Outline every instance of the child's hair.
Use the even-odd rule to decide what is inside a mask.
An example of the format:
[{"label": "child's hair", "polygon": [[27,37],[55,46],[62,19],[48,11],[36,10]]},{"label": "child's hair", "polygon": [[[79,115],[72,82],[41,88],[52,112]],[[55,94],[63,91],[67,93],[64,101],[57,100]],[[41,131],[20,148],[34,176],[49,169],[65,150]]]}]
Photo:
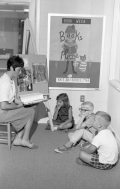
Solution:
[{"label": "child's hair", "polygon": [[19,67],[23,68],[24,66],[24,62],[22,58],[17,55],[18,56],[13,56],[8,59],[7,64],[7,71],[9,71],[11,66],[12,66],[14,71],[15,71],[15,68]]},{"label": "child's hair", "polygon": [[98,111],[98,113],[97,111],[95,115],[99,115],[100,117],[104,119],[105,123],[104,124],[106,127],[109,126],[109,125],[111,121],[111,116],[107,113],[103,111]]},{"label": "child's hair", "polygon": [[82,106],[88,105],[91,109],[92,111],[94,108],[94,106],[92,102],[87,101],[85,102],[84,102],[80,105],[84,105]]},{"label": "child's hair", "polygon": [[56,99],[58,101],[59,100],[63,101],[64,105],[63,106],[68,108],[70,105],[68,95],[66,93],[62,93],[58,95]]}]

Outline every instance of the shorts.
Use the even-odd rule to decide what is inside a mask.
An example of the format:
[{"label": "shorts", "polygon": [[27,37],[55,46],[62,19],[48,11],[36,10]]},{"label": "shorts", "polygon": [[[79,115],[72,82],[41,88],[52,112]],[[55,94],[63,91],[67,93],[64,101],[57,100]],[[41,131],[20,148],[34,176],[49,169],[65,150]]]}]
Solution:
[{"label": "shorts", "polygon": [[[89,165],[88,163],[87,165],[93,167],[97,169],[106,170],[108,170],[114,167],[117,163],[113,164],[104,164],[99,162],[99,155],[97,154],[93,154]],[[86,163],[85,162],[85,164],[86,164]]]}]

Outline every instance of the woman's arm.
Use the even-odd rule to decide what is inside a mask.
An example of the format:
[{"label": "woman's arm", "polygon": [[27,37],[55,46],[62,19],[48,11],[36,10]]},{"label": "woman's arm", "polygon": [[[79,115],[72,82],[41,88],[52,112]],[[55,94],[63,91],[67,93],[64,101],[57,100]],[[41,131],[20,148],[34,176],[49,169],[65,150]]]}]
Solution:
[{"label": "woman's arm", "polygon": [[20,100],[19,103],[14,103],[16,102],[9,103],[6,101],[0,103],[1,110],[10,110],[17,109],[23,107],[23,104]]},{"label": "woman's arm", "polygon": [[[16,95],[15,92],[16,94],[15,85],[15,80],[12,85],[10,82],[5,82],[7,81],[3,82],[1,86],[0,87],[1,87],[0,96],[1,99],[0,100],[1,100],[0,105],[1,110],[10,110],[17,109],[23,107],[23,103],[21,101],[19,97],[15,96]],[[11,94],[10,96],[8,95]],[[14,98],[14,102],[13,100]]]}]

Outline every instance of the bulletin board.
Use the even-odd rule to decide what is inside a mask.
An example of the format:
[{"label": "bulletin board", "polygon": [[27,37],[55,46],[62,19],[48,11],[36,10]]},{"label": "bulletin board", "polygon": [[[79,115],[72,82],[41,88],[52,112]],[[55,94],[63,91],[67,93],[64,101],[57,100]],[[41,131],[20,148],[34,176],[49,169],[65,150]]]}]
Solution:
[{"label": "bulletin board", "polygon": [[22,70],[21,74],[19,76],[17,83],[18,95],[27,94],[39,92],[44,94],[48,94],[48,77],[46,57],[45,55],[41,55],[29,54],[30,55],[19,54],[19,56],[23,58],[24,62],[24,68]]},{"label": "bulletin board", "polygon": [[48,60],[49,86],[50,89],[60,89],[83,90],[100,90],[102,74],[102,66],[104,39],[105,16],[83,15],[53,14],[48,14]]}]

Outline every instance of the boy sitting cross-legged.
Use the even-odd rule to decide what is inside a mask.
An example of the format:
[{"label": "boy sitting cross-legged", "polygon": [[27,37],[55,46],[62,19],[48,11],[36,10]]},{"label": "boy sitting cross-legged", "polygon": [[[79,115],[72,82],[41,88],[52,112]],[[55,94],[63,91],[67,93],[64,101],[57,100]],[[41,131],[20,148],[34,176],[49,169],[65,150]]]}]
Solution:
[{"label": "boy sitting cross-legged", "polygon": [[118,147],[117,142],[113,134],[108,128],[109,125],[111,121],[111,119],[110,115],[105,112],[99,111],[98,111],[95,116],[95,118],[93,126],[98,132],[98,133],[94,138],[91,144],[87,147],[88,146],[84,147],[81,146],[81,150],[80,153],[79,158],[76,159],[77,164],[89,165],[90,166],[99,169],[104,169],[102,170],[110,169],[116,165],[118,160]]},{"label": "boy sitting cross-legged", "polygon": [[59,148],[55,149],[55,152],[61,153],[70,151],[73,146],[79,141],[81,140],[81,138],[86,140],[87,141],[91,143],[95,135],[96,130],[91,126],[93,126],[94,118],[94,114],[93,112],[94,106],[92,102],[86,101],[81,104],[80,113],[80,119],[77,124],[76,127],[76,131],[72,133],[70,133],[68,134],[69,140],[66,144]]}]

